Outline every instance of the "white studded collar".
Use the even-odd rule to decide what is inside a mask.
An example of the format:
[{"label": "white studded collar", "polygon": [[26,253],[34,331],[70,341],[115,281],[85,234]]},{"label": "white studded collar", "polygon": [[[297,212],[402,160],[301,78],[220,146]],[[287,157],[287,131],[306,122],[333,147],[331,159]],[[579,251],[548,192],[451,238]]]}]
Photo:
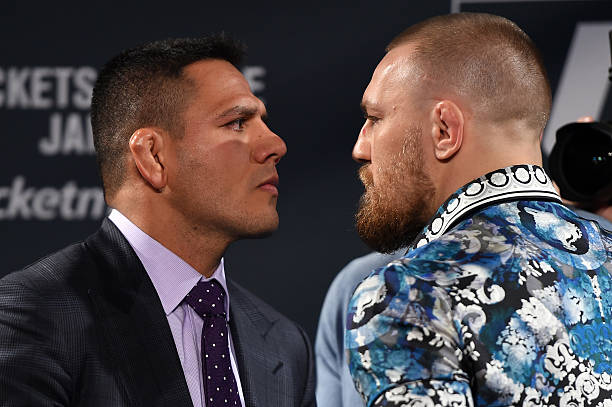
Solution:
[{"label": "white studded collar", "polygon": [[424,229],[415,239],[409,250],[419,247],[432,241],[444,234],[448,229],[462,219],[466,214],[471,213],[475,210],[502,201],[522,199],[541,199],[562,202],[550,179],[541,167],[534,165],[515,165],[493,171],[478,178],[460,188],[443,203]]}]

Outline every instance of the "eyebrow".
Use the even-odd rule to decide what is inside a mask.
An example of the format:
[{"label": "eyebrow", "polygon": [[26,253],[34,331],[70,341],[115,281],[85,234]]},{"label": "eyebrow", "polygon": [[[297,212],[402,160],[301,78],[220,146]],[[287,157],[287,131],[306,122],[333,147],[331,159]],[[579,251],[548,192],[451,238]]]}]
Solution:
[{"label": "eyebrow", "polygon": [[[256,115],[259,109],[255,106],[238,105],[226,110],[218,115],[217,115],[216,119],[220,119],[232,116],[252,117]],[[266,111],[261,115],[263,120],[266,120],[268,116]]]},{"label": "eyebrow", "polygon": [[373,110],[378,112],[380,110],[377,104],[370,101],[364,100],[362,100],[360,104],[360,107],[362,111],[364,114],[368,114],[368,110]]}]

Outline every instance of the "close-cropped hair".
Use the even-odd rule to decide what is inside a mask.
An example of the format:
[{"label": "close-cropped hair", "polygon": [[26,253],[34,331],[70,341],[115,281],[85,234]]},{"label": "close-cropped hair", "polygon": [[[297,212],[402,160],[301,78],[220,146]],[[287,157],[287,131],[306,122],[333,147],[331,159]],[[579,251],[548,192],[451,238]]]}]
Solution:
[{"label": "close-cropped hair", "polygon": [[503,122],[509,120],[522,120],[539,134],[543,129],[549,117],[551,105],[551,90],[541,56],[533,41],[512,21],[499,16],[477,13],[458,13],[433,17],[410,27],[394,38],[387,47],[388,51],[404,44],[414,44],[414,51],[412,56],[427,76],[441,88],[467,98],[474,108],[474,115],[490,122]]},{"label": "close-cropped hair", "polygon": [[180,138],[183,134],[182,115],[188,101],[194,90],[193,83],[185,76],[183,71],[186,66],[202,60],[213,59],[225,60],[238,67],[244,54],[244,45],[222,34],[197,38],[169,39],[147,43],[124,51],[113,58],[101,69],[93,90],[91,108],[91,120],[97,159],[107,201],[118,191],[126,177],[126,155],[130,137],[137,129],[145,127],[158,127],[167,131],[174,137]]}]

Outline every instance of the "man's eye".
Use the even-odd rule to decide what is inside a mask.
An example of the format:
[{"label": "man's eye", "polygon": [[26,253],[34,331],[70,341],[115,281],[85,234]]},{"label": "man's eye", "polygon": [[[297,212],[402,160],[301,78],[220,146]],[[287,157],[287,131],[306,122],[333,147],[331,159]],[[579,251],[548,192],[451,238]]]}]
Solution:
[{"label": "man's eye", "polygon": [[224,125],[228,127],[232,130],[237,131],[242,131],[246,120],[243,118],[238,118]]},{"label": "man's eye", "polygon": [[364,113],[364,118],[369,121],[373,124],[376,124],[380,119],[380,118],[373,116],[365,114]]}]

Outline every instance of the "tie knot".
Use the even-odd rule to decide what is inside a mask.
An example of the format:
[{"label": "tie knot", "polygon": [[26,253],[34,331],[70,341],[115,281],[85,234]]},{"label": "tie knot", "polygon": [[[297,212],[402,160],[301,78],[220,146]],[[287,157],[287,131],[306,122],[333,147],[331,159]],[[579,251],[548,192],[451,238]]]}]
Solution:
[{"label": "tie knot", "polygon": [[216,279],[213,279],[208,281],[199,281],[196,285],[187,295],[185,300],[195,311],[200,317],[215,316],[226,317],[225,304],[225,292],[222,286]]}]

